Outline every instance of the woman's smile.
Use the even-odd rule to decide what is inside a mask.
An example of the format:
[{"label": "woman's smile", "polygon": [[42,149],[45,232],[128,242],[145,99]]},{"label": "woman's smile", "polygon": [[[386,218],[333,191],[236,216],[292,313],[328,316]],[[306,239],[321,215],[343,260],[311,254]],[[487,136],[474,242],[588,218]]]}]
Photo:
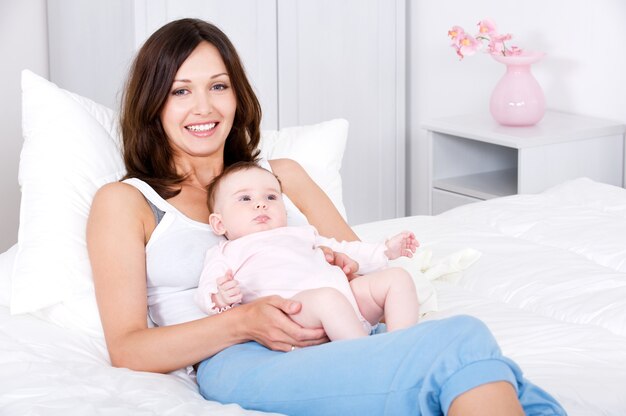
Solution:
[{"label": "woman's smile", "polygon": [[215,132],[217,127],[219,123],[217,122],[210,122],[208,123],[204,123],[192,124],[185,126],[185,129],[193,135],[199,137],[207,137],[211,135]]},{"label": "woman's smile", "polygon": [[232,126],[237,106],[236,98],[227,70],[219,52],[214,46],[206,42],[201,42],[179,68],[174,78],[170,93],[161,113],[161,122],[171,144],[181,155],[200,156],[220,156]]}]

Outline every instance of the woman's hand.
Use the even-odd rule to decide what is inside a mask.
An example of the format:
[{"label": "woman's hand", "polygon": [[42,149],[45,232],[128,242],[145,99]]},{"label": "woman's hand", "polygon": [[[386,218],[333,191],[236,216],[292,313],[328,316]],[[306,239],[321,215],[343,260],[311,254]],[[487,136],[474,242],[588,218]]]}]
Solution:
[{"label": "woman's hand", "polygon": [[243,320],[247,337],[259,343],[272,350],[288,352],[295,347],[302,347],[318,345],[329,341],[323,329],[313,329],[303,328],[292,320],[289,316],[299,313],[302,305],[298,302],[277,296],[269,296],[241,306],[235,309],[246,311]]},{"label": "woman's hand", "polygon": [[354,273],[356,273],[359,267],[359,263],[354,260],[345,254],[339,252],[335,252],[329,248],[324,246],[320,246],[320,247],[324,253],[325,257],[329,264],[334,265],[341,268],[346,275],[349,281],[355,277]]}]

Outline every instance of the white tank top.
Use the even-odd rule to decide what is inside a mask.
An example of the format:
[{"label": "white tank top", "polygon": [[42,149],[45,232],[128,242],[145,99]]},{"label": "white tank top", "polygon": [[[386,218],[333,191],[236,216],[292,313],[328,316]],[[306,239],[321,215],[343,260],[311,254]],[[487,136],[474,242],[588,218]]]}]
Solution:
[{"label": "white tank top", "polygon": [[[186,322],[202,318],[206,316],[195,304],[194,295],[197,288],[206,252],[209,248],[223,240],[223,237],[215,235],[209,225],[189,218],[165,200],[152,188],[146,183],[136,178],[132,178],[124,181],[138,189],[148,201],[165,213],[153,232],[146,246],[146,262],[148,309],[149,318],[156,326],[163,326]],[[305,217],[286,196],[284,196],[289,225],[304,225],[308,223]],[[269,163],[264,159],[258,163],[265,168],[270,169]]]}]

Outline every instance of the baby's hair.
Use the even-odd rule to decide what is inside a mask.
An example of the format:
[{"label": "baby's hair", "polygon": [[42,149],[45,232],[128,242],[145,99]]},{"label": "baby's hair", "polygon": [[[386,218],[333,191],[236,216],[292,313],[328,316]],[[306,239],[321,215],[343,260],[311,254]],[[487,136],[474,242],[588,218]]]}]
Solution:
[{"label": "baby's hair", "polygon": [[209,212],[213,213],[214,209],[216,196],[220,183],[227,177],[236,172],[253,169],[257,169],[268,172],[276,178],[279,185],[279,189],[282,194],[282,184],[279,178],[272,172],[254,162],[246,161],[239,161],[225,168],[219,175],[215,177],[207,187],[207,201]]}]

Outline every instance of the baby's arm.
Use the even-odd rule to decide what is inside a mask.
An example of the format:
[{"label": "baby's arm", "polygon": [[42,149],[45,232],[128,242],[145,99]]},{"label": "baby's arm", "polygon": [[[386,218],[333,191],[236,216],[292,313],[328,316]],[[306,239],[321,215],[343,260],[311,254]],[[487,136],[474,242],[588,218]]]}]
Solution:
[{"label": "baby's arm", "polygon": [[315,233],[315,241],[314,246],[319,247],[324,246],[329,248],[336,252],[345,254],[357,263],[358,267],[357,273],[362,274],[369,273],[384,267],[388,264],[388,260],[384,253],[387,248],[383,243],[375,243],[356,241],[338,241],[332,238],[327,238]]},{"label": "baby's arm", "polygon": [[385,244],[387,248],[385,254],[389,260],[393,260],[403,256],[411,258],[419,245],[419,243],[416,239],[414,233],[407,231],[403,231],[397,235],[386,240]]},{"label": "baby's arm", "polygon": [[216,313],[242,300],[236,297],[241,294],[238,283],[234,278],[231,268],[218,248],[214,247],[208,251],[205,259],[204,266],[194,298],[200,309],[205,313],[211,315]]},{"label": "baby's arm", "polygon": [[370,243],[358,241],[343,241],[339,242],[334,239],[321,236],[316,233],[316,246],[326,246],[337,252],[345,253],[359,263],[358,274],[365,274],[373,272],[387,266],[389,260],[394,260],[401,256],[412,257],[419,244],[412,232],[404,231],[403,232],[389,239],[384,243]]}]

